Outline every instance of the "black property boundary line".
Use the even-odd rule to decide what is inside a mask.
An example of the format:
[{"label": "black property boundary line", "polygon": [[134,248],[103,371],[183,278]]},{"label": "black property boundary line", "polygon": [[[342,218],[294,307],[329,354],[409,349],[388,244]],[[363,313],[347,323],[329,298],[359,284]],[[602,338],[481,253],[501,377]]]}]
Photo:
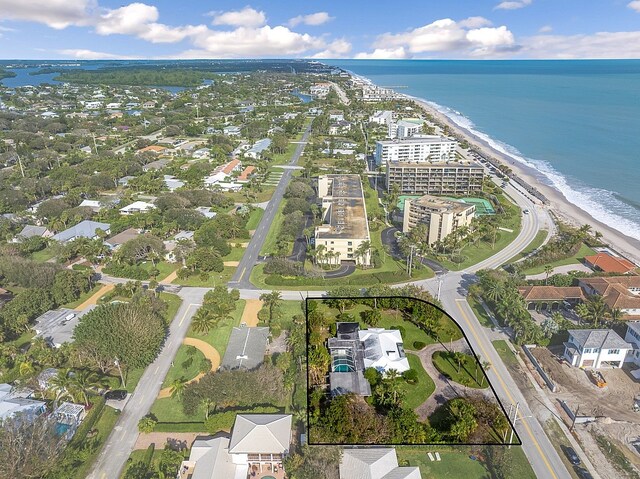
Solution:
[{"label": "black property boundary line", "polygon": [[328,296],[313,298],[305,297],[305,335],[306,351],[307,373],[307,390],[306,394],[307,402],[307,410],[306,414],[307,424],[307,444],[311,446],[392,446],[410,446],[414,447],[425,446],[498,446],[502,447],[515,445],[516,446],[522,446],[522,440],[498,395],[493,385],[489,379],[484,368],[480,367],[485,378],[499,406],[507,420],[509,425],[517,438],[517,442],[507,443],[467,443],[463,442],[409,443],[378,444],[364,443],[320,443],[310,442],[310,428],[309,361],[309,343],[308,339],[309,333],[308,322],[308,316],[309,312],[308,305],[308,301],[321,301],[339,299],[346,299],[356,301],[375,299],[395,299],[399,298],[422,302],[440,311],[451,320],[460,331],[465,340],[477,363],[481,365],[479,358],[471,345],[467,336],[456,320],[442,308],[428,301],[410,296]]}]

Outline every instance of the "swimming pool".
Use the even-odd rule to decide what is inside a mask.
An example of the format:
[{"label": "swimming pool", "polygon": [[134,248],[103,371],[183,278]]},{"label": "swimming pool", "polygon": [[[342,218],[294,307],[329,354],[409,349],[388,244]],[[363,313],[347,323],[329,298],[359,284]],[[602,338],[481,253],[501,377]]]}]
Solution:
[{"label": "swimming pool", "polygon": [[342,365],[335,365],[334,368],[334,372],[349,372],[353,371],[353,368],[348,365],[344,364],[340,364]]}]

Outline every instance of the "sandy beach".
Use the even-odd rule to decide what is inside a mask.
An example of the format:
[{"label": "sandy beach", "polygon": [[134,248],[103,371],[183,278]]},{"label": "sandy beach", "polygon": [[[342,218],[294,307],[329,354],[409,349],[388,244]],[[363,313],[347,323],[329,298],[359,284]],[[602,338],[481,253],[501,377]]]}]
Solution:
[{"label": "sandy beach", "polygon": [[495,149],[482,139],[475,135],[470,131],[458,125],[445,115],[427,103],[407,95],[402,95],[418,104],[428,114],[437,119],[440,123],[448,125],[450,129],[466,139],[473,147],[486,156],[494,158],[511,168],[514,173],[527,183],[537,189],[548,198],[550,203],[547,207],[559,218],[564,222],[578,226],[588,224],[592,226],[592,231],[598,231],[603,234],[602,239],[615,250],[640,265],[640,239],[630,237],[593,218],[590,214],[569,201],[560,191],[542,182],[542,173]]}]

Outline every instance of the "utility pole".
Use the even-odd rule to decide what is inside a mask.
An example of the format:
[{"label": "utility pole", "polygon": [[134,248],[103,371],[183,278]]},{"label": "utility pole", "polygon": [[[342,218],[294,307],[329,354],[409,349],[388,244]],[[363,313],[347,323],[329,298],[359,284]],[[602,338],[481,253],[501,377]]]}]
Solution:
[{"label": "utility pole", "polygon": [[117,367],[118,368],[123,388],[126,388],[124,377],[121,368],[120,363],[117,357],[114,359],[114,363]]},{"label": "utility pole", "polygon": [[[508,428],[506,428],[503,435],[503,443],[506,443],[506,437],[508,432]],[[512,404],[509,404],[509,410],[508,417],[511,417],[513,406]]]},{"label": "utility pole", "polygon": [[98,151],[97,146],[95,135],[93,132],[92,135],[94,146],[94,151],[97,156]]},{"label": "utility pole", "polygon": [[439,278],[438,282],[437,299],[439,302],[440,298],[440,294],[443,280],[441,279],[443,278]]},{"label": "utility pole", "polygon": [[22,162],[19,153],[18,155],[17,147],[15,150],[18,161],[20,167],[21,173],[21,175],[24,179],[25,175]]},{"label": "utility pole", "polygon": [[580,406],[579,403],[574,413],[574,415],[571,426],[569,429],[570,432],[572,432],[574,428],[575,423],[579,412],[579,408]]},{"label": "utility pole", "polygon": [[411,279],[412,274],[413,262],[414,249],[417,247],[415,245],[411,245],[410,248],[410,253],[408,259],[408,274]]},{"label": "utility pole", "polygon": [[508,448],[510,449],[512,444],[515,427],[515,423],[516,423],[519,406],[519,402],[517,402],[516,405],[514,415],[512,422],[513,426],[511,430],[509,444]]}]

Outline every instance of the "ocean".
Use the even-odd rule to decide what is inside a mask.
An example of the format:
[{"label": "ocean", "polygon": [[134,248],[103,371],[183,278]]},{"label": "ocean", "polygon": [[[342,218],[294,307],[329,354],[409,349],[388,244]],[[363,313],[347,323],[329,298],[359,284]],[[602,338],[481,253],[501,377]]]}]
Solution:
[{"label": "ocean", "polygon": [[396,91],[426,100],[457,123],[489,142],[492,146],[540,172],[544,181],[558,190],[570,201],[601,221],[629,236],[640,239],[640,60],[487,61],[405,60],[333,60],[326,62],[367,78],[377,85],[391,87]]}]

